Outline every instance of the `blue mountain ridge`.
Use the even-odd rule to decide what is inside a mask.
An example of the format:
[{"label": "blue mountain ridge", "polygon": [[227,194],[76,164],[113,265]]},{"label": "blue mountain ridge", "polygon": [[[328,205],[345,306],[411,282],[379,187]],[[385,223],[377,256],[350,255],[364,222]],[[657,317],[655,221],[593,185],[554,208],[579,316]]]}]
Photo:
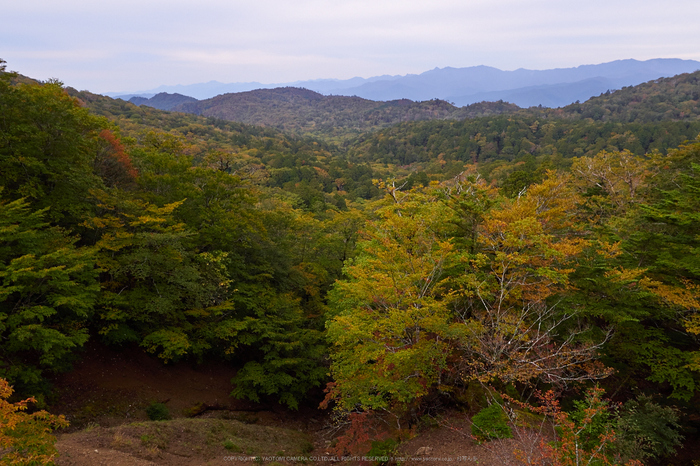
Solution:
[{"label": "blue mountain ridge", "polygon": [[522,107],[536,106],[559,107],[578,101],[583,101],[607,91],[635,85],[652,80],[700,70],[700,62],[692,60],[672,59],[655,59],[643,61],[627,59],[600,64],[545,70],[535,70],[521,69],[506,71],[483,65],[464,68],[437,68],[418,74],[399,76],[384,75],[365,79],[357,77],[345,80],[323,79],[272,84],[263,84],[255,82],[226,84],[215,81],[191,85],[161,86],[153,90],[128,94],[107,94],[126,100],[135,96],[149,98],[162,92],[175,93],[200,99],[205,99],[226,93],[291,86],[304,88],[327,95],[356,96],[375,101],[386,101],[404,99],[419,101],[442,99],[463,106],[482,101],[507,101]]}]

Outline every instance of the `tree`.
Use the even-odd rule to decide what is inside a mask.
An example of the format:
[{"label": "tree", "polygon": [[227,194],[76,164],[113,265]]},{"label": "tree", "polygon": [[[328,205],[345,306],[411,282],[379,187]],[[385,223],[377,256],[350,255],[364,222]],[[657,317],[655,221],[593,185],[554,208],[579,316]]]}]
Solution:
[{"label": "tree", "polygon": [[237,319],[228,320],[224,325],[238,325],[240,352],[248,355],[248,360],[232,381],[236,385],[231,395],[240,399],[245,398],[255,401],[260,401],[261,396],[274,396],[282,403],[293,409],[298,409],[300,401],[307,397],[312,389],[319,386],[326,379],[328,370],[324,363],[326,348],[322,333],[314,328],[305,317],[298,300],[291,294],[275,294],[273,289],[263,286],[253,287],[248,285],[236,301],[240,305],[245,300],[244,314],[236,314]]},{"label": "tree", "polygon": [[0,171],[3,175],[3,198],[14,200],[24,198],[35,210],[50,207],[46,214],[49,220],[68,227],[74,227],[91,207],[86,201],[90,189],[101,186],[101,180],[93,173],[93,162],[98,151],[99,132],[107,126],[106,121],[90,115],[88,110],[79,106],[77,101],[66,93],[59,82],[53,81],[43,84],[12,84],[10,74],[0,71],[0,113],[3,117],[0,121]]},{"label": "tree", "polygon": [[554,440],[549,442],[546,437],[541,436],[535,452],[527,453],[516,448],[515,455],[525,464],[564,466],[603,465],[616,465],[643,466],[640,460],[628,458],[622,458],[618,455],[621,439],[615,430],[615,422],[616,412],[603,397],[604,391],[597,386],[588,390],[584,400],[574,401],[575,409],[570,413],[562,410],[553,390],[540,395],[540,407],[535,407],[510,399],[515,405],[545,417],[553,426]]},{"label": "tree", "polygon": [[[211,327],[226,312],[229,282],[226,277],[225,253],[199,253],[189,248],[187,239],[192,235],[183,224],[173,220],[173,212],[182,202],[173,203],[160,207],[132,198],[124,193],[113,195],[95,190],[100,215],[89,219],[83,224],[98,238],[96,245],[98,249],[97,264],[102,270],[100,281],[102,291],[99,304],[100,311],[96,323],[97,331],[110,343],[136,342],[167,361],[191,354],[201,357],[211,346]],[[219,329],[218,337],[224,338],[223,329]]]},{"label": "tree", "polygon": [[14,382],[18,382],[25,388],[39,383],[42,370],[58,370],[63,367],[67,357],[88,340],[87,324],[93,313],[99,290],[94,249],[76,246],[77,239],[58,227],[50,227],[44,220],[47,211],[31,211],[26,201],[20,199],[12,202],[0,201],[0,335],[4,341],[0,353],[0,374]]},{"label": "tree", "polygon": [[544,182],[529,189],[527,195],[511,200],[502,198],[481,180],[473,177],[459,178],[446,186],[402,192],[392,185],[385,186],[389,194],[376,210],[377,219],[367,225],[355,259],[344,268],[349,279],[337,282],[329,297],[334,311],[327,325],[331,345],[331,373],[336,381],[328,395],[343,409],[383,409],[400,415],[429,395],[457,390],[472,381],[530,382],[537,379],[562,385],[575,381],[604,377],[609,372],[594,362],[602,342],[586,339],[576,316],[577,310],[556,305],[568,291],[568,278],[587,241],[567,233],[575,229],[573,207],[577,199],[567,186],[567,178],[550,173]]},{"label": "tree", "polygon": [[233,396],[257,400],[262,396],[276,396],[281,402],[293,407],[327,376],[323,363],[325,345],[321,334],[323,307],[321,293],[331,280],[318,258],[317,245],[323,226],[309,214],[294,209],[279,196],[268,193],[264,198],[252,180],[229,172],[227,164],[214,153],[199,166],[189,155],[185,140],[168,134],[150,132],[141,136],[141,144],[131,149],[135,166],[139,169],[137,184],[140,189],[121,199],[105,192],[100,194],[102,213],[88,223],[97,234],[104,268],[114,279],[103,273],[106,296],[113,300],[100,325],[110,341],[138,342],[167,360],[189,356],[201,359],[208,356],[230,360],[239,367],[234,383]]},{"label": "tree", "polygon": [[104,129],[99,134],[100,141],[94,162],[94,171],[102,180],[106,187],[111,187],[132,188],[136,179],[138,174],[129,156],[125,151],[124,145],[111,131]]},{"label": "tree", "polygon": [[625,215],[645,200],[650,182],[659,172],[662,161],[659,154],[655,153],[648,157],[635,156],[628,151],[616,152],[602,151],[592,157],[575,158],[571,167],[573,188],[581,195],[581,203],[579,210],[593,226],[605,225],[616,233],[624,235],[629,226],[625,221]]},{"label": "tree", "polygon": [[664,343],[663,351],[658,352],[659,356],[648,363],[651,370],[650,380],[661,383],[669,382],[673,388],[672,396],[689,400],[698,387],[697,374],[700,369],[700,355],[698,340],[700,333],[700,262],[697,257],[700,250],[700,213],[700,163],[700,142],[695,142],[674,152],[665,160],[667,168],[652,190],[649,201],[641,205],[638,212],[640,221],[637,228],[622,245],[644,273],[638,285],[656,298],[657,309],[652,319],[655,324],[656,341]]},{"label": "tree", "polygon": [[[576,197],[570,190],[566,177],[550,172],[542,183],[531,186],[526,194],[515,199],[503,199],[482,214],[482,219],[477,228],[476,246],[471,253],[462,253],[459,258],[459,266],[450,271],[451,307],[455,314],[454,343],[461,355],[456,369],[465,380],[523,382],[538,378],[551,383],[565,384],[571,381],[605,376],[607,372],[593,363],[600,344],[583,338],[585,329],[580,326],[576,309],[558,305],[562,298],[569,292],[569,276],[575,268],[577,259],[587,244],[585,240],[569,233],[575,231],[574,212]],[[450,199],[451,203],[462,202],[458,199]]]},{"label": "tree", "polygon": [[49,432],[60,427],[67,427],[69,423],[63,415],[55,416],[43,411],[39,411],[29,414],[25,412],[29,403],[36,402],[32,397],[16,403],[10,403],[6,400],[12,395],[13,390],[6,380],[0,378],[0,448],[2,452],[1,463],[12,465],[50,465],[58,454],[54,445],[56,439]]},{"label": "tree", "polygon": [[336,387],[332,395],[343,409],[350,410],[357,406],[367,409],[385,409],[400,412],[440,383],[449,351],[445,338],[451,314],[442,301],[443,271],[453,249],[445,232],[444,218],[447,212],[445,205],[437,201],[437,193],[413,191],[405,194],[390,186],[388,195],[376,212],[377,220],[369,223],[362,233],[362,240],[358,244],[357,258],[347,264],[344,270],[349,279],[337,282],[330,296],[333,314],[327,325],[332,360],[331,371]]},{"label": "tree", "polygon": [[607,248],[587,252],[588,259],[581,264],[572,276],[577,292],[570,296],[570,305],[580,307],[587,318],[601,327],[607,325],[615,329],[615,334],[606,345],[604,353],[607,363],[617,368],[620,378],[644,378],[657,384],[660,390],[670,389],[669,396],[689,400],[697,386],[697,340],[692,331],[692,322],[698,308],[698,268],[695,263],[697,244],[697,172],[692,168],[698,159],[698,144],[692,144],[663,157],[655,155],[649,158],[634,157],[628,153],[601,153],[591,158],[578,159],[574,163],[576,189],[583,194],[582,216],[589,224],[589,235],[597,245],[611,244],[610,253],[599,254]]}]

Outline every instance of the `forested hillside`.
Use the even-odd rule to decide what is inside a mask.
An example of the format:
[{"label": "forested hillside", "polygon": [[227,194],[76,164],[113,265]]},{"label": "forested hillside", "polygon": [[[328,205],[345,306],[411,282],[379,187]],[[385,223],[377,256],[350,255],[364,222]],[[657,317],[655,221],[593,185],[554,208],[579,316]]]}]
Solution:
[{"label": "forested hillside", "polygon": [[[683,76],[624,90],[581,105],[581,118],[571,117],[572,109],[513,111],[506,103],[482,104],[477,111],[495,114],[465,119],[444,101],[376,103],[316,97],[307,91],[284,89],[285,100],[265,102],[261,93],[245,103],[248,117],[263,119],[268,105],[285,105],[293,123],[263,121],[268,127],[225,121],[221,118],[165,111],[64,88],[59,82],[17,83],[2,66],[0,73],[0,373],[21,395],[49,396],[48,374],[69,370],[89,340],[119,351],[138,349],[164,362],[220,360],[238,369],[230,390],[234,397],[297,408],[303,403],[332,408],[347,427],[332,446],[337,454],[362,453],[406,439],[443,410],[457,408],[491,419],[472,432],[483,440],[503,437],[550,418],[559,441],[538,443],[541,460],[566,465],[573,445],[594,464],[634,464],[671,461],[683,438],[697,439],[700,373],[700,173],[700,124],[697,120],[697,78]],[[9,427],[0,433],[18,455],[34,451],[17,443],[22,433]],[[395,124],[396,108],[416,109],[411,119],[452,118]],[[583,118],[587,108],[606,108],[605,118]],[[296,101],[319,102],[293,115]],[[357,107],[365,109],[366,120],[355,120]],[[634,110],[662,117],[632,117]]]},{"label": "forested hillside", "polygon": [[324,135],[346,136],[389,127],[399,123],[435,120],[460,120],[516,113],[524,117],[555,119],[590,120],[604,122],[635,123],[653,123],[663,121],[694,121],[698,119],[698,79],[700,71],[657,80],[595,97],[583,103],[578,103],[555,109],[541,108],[520,109],[518,106],[501,101],[476,103],[463,107],[457,107],[443,100],[436,99],[422,102],[413,102],[405,99],[386,102],[378,102],[356,97],[326,96],[304,89],[294,88],[261,89],[253,91],[225,94],[199,102],[178,94],[161,93],[151,99],[133,98],[134,103],[148,105],[160,109],[173,110],[249,124],[273,127],[286,131]]},{"label": "forested hillside", "polygon": [[160,93],[150,98],[136,97],[129,99],[129,102],[139,106],[144,105],[162,110],[170,110],[179,105],[189,102],[197,102],[197,99],[187,96],[175,93],[176,94]]},{"label": "forested hillside", "polygon": [[[136,344],[168,361],[184,357],[232,358],[246,366],[236,390],[242,395],[275,394],[291,406],[324,378],[321,308],[321,293],[339,273],[353,236],[342,228],[345,215],[351,221],[357,214],[329,211],[318,221],[299,208],[300,200],[292,194],[260,189],[255,168],[236,170],[237,157],[212,149],[195,147],[185,137],[144,127],[138,137],[119,139],[117,127],[104,118],[93,116],[57,84],[11,86],[8,74],[3,74],[2,91],[3,252],[3,375],[11,380],[19,391],[32,392],[41,388],[43,373],[64,369],[72,356],[90,337],[115,345]],[[140,114],[148,112],[126,103]],[[309,222],[317,222],[317,228],[309,229]]]},{"label": "forested hillside", "polygon": [[581,104],[574,104],[558,109],[553,109],[550,114],[555,117],[562,117],[582,119],[589,118],[598,121],[615,121],[644,123],[666,121],[694,121],[699,118],[700,88],[700,71],[652,81],[635,86],[627,87],[613,93],[609,92],[598,97],[593,98]]},{"label": "forested hillside", "polygon": [[139,107],[121,100],[68,89],[68,93],[76,97],[95,114],[106,117],[117,124],[121,134],[128,137],[124,141],[137,143],[151,132],[167,133],[183,144],[184,150],[198,162],[204,160],[230,173],[250,173],[258,182],[270,187],[279,187],[296,194],[295,201],[308,207],[315,203],[323,207],[327,203],[344,205],[344,199],[372,198],[380,192],[372,182],[374,178],[389,176],[393,172],[388,168],[359,161],[355,163],[348,162],[342,150],[335,145],[310,136],[289,135],[273,128],[236,123],[210,117],[204,117],[176,112],[167,112],[143,106]]},{"label": "forested hillside", "polygon": [[374,133],[359,137],[348,149],[353,156],[367,160],[396,163],[402,165],[439,160],[478,163],[517,160],[530,157],[570,158],[593,155],[602,150],[628,150],[640,156],[654,151],[665,152],[700,133],[700,120],[647,123],[602,122],[589,120],[572,121],[567,119],[555,119],[524,113],[514,115],[452,121],[434,121],[399,125]]},{"label": "forested hillside", "polygon": [[227,120],[274,127],[286,131],[333,135],[354,134],[365,131],[388,127],[400,122],[441,119],[457,119],[496,114],[514,111],[519,107],[501,102],[495,103],[485,103],[459,108],[443,100],[436,99],[422,102],[415,102],[405,99],[386,102],[373,101],[357,97],[335,96],[324,96],[308,89],[291,88],[263,89],[239,93],[226,94],[202,101],[186,103],[176,106],[173,110]]}]

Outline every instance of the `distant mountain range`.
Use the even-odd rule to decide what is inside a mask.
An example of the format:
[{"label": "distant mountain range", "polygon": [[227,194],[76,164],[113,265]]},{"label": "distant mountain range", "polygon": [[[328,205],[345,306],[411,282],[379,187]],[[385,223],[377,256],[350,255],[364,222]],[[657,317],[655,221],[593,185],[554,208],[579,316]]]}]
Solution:
[{"label": "distant mountain range", "polygon": [[[548,70],[534,70],[520,69],[512,71],[503,71],[489,66],[479,66],[464,68],[437,68],[417,75],[395,76],[382,76],[344,80],[327,79],[287,83],[263,84],[257,82],[225,84],[214,81],[191,85],[161,86],[154,90],[128,94],[111,93],[107,95],[128,100],[134,97],[150,99],[161,93],[178,94],[198,99],[207,99],[221,94],[282,87],[304,88],[326,95],[356,96],[375,101],[388,101],[406,99],[421,101],[440,99],[448,101],[457,106],[463,106],[482,101],[506,101],[522,107],[540,106],[560,107],[579,101],[583,101],[607,91],[635,85],[652,80],[700,70],[700,62],[692,60],[670,59],[655,59],[644,61],[629,59],[600,64]],[[165,109],[159,101],[166,99],[162,96],[154,101],[137,101],[158,108]]]},{"label": "distant mountain range", "polygon": [[[503,114],[525,113],[538,115],[544,118],[587,119],[599,121],[650,122],[661,121],[696,120],[700,115],[700,71],[667,78],[660,78],[612,92],[605,92],[584,102],[556,108],[536,107],[527,109],[502,101],[476,103],[460,107],[440,99],[416,102],[408,99],[400,99],[386,102],[346,96],[326,96],[303,88],[289,87],[223,94],[210,99],[198,100],[179,94],[160,93],[150,99],[132,97],[131,103],[253,125],[260,125],[296,133],[353,134],[385,128],[404,122],[435,120],[458,120]],[[533,95],[540,91],[542,97],[556,95],[556,91],[567,92],[568,84],[567,85],[533,86],[526,91]],[[595,83],[597,79],[589,79],[589,83]],[[512,95],[518,95],[518,91],[512,91]]]}]

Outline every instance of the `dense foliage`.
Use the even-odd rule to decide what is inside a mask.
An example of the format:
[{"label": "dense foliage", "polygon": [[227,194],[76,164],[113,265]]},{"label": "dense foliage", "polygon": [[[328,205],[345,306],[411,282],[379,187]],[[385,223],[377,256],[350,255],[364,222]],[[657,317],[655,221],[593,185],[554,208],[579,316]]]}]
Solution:
[{"label": "dense foliage", "polygon": [[547,110],[549,114],[553,116],[571,118],[644,123],[665,121],[680,120],[690,121],[697,120],[700,113],[700,93],[698,89],[700,82],[700,71],[667,78],[662,78],[635,86],[626,87],[616,92],[608,92],[598,97],[594,97],[583,103],[572,104],[560,109]]},{"label": "dense foliage", "polygon": [[556,164],[563,158],[591,156],[603,150],[614,151],[628,150],[637,155],[643,155],[657,150],[663,152],[695,137],[700,131],[700,121],[670,121],[655,123],[643,123],[603,122],[587,120],[543,119],[532,113],[519,116],[500,116],[458,121],[434,121],[399,125],[365,137],[363,141],[352,147],[351,154],[359,159],[406,165],[418,162],[425,164],[441,161],[444,165],[456,162],[467,163],[524,162],[531,158],[549,159]]},{"label": "dense foliage", "polygon": [[[201,359],[213,357],[233,360],[240,368],[235,395],[256,399],[263,394],[273,395],[293,407],[325,378],[321,296],[340,271],[343,260],[351,254],[354,231],[348,231],[343,218],[355,225],[357,214],[330,210],[318,221],[297,206],[304,204],[294,195],[264,189],[249,156],[224,153],[221,146],[254,151],[268,139],[269,154],[287,143],[284,137],[235,131],[225,124],[223,130],[213,127],[212,147],[200,147],[185,135],[153,130],[155,122],[135,128],[126,123],[123,130],[134,137],[119,139],[119,130],[104,118],[93,116],[58,83],[13,85],[10,72],[0,78],[0,106],[4,109],[0,142],[0,169],[5,176],[0,197],[0,306],[3,342],[0,372],[20,389],[36,393],[43,383],[42,372],[64,369],[88,338],[97,338],[110,345],[138,345],[167,362],[187,357]],[[308,222],[319,222],[318,230],[307,232]],[[291,152],[288,146],[277,150]]]},{"label": "dense foliage", "polygon": [[[680,439],[674,409],[697,416],[700,350],[700,236],[700,140],[692,141],[700,130],[692,105],[692,76],[670,82],[683,98],[660,97],[656,100],[685,109],[676,120],[664,107],[646,107],[664,118],[620,117],[616,109],[602,118],[574,117],[544,109],[467,119],[404,123],[351,140],[331,129],[312,138],[213,118],[166,112],[63,88],[62,84],[22,82],[0,70],[0,285],[0,375],[25,394],[40,394],[47,372],[67,370],[87,340],[96,339],[115,348],[139,347],[166,362],[217,358],[237,367],[232,396],[258,401],[273,398],[293,408],[326,385],[326,400],[361,430],[381,412],[403,427],[444,404],[467,403],[475,413],[486,406],[479,400],[496,390],[527,398],[541,389],[554,389],[568,404],[594,380],[627,405],[629,416],[610,417],[597,439],[614,441],[629,461],[670,454]],[[634,100],[640,91],[647,101],[668,84],[664,80],[579,105]],[[589,422],[559,409],[559,422],[574,429]],[[655,445],[654,449],[623,441],[627,435]],[[623,431],[617,438],[607,434],[614,418]],[[605,402],[590,395],[586,402],[604,410]],[[676,408],[654,403],[671,398]],[[552,450],[550,458],[568,458]]]}]

